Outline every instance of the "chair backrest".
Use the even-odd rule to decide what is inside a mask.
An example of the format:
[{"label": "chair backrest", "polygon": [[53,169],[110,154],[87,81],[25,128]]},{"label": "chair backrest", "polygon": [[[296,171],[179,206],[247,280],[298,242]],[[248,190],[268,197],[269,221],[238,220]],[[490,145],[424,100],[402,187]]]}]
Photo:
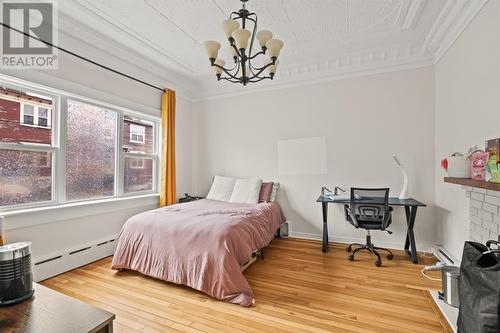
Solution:
[{"label": "chair backrest", "polygon": [[351,188],[350,201],[350,208],[352,213],[358,215],[358,219],[364,219],[377,220],[382,222],[384,213],[389,209],[388,203],[389,193],[389,188]]}]

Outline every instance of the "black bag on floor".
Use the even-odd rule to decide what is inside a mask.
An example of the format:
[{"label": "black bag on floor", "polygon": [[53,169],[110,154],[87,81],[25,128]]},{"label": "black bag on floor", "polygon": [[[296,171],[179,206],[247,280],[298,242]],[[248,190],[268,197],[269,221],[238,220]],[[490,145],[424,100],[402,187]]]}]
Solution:
[{"label": "black bag on floor", "polygon": [[500,259],[496,256],[500,254],[500,249],[491,249],[492,244],[500,245],[494,241],[488,241],[485,245],[475,242],[465,242],[460,271],[459,293],[460,301],[459,314],[457,322],[458,329],[458,333],[500,333],[499,321],[500,309]]}]

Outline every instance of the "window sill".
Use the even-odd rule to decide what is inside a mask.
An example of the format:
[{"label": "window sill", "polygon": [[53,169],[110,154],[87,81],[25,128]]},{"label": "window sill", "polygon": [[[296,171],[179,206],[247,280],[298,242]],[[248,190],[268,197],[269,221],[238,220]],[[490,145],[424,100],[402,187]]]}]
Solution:
[{"label": "window sill", "polygon": [[43,126],[31,124],[20,123],[21,126],[36,128],[43,129],[51,130],[52,128],[48,126]]},{"label": "window sill", "polygon": [[33,208],[22,209],[0,213],[5,219],[5,230],[9,230],[28,227],[43,224],[50,223],[82,217],[96,215],[129,209],[137,208],[145,206],[159,206],[159,193],[152,194],[124,197],[78,202],[55,205]]}]

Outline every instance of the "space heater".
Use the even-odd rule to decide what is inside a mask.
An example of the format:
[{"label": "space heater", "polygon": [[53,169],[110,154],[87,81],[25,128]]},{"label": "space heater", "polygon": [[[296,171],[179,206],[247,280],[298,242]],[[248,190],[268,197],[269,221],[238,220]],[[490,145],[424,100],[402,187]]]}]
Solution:
[{"label": "space heater", "polygon": [[20,302],[29,298],[34,294],[33,283],[33,274],[31,258],[31,242],[20,242],[6,245],[0,247],[0,306],[15,304]]}]

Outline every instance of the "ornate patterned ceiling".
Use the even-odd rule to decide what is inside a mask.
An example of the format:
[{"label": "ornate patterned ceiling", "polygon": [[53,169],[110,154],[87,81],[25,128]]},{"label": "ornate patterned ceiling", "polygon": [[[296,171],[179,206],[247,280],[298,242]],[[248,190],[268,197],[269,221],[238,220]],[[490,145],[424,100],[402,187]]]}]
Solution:
[{"label": "ornate patterned ceiling", "polygon": [[[280,61],[280,70],[276,81],[293,82],[299,73],[307,73],[303,78],[331,75],[338,75],[356,71],[370,70],[404,64],[432,63],[449,37],[467,23],[484,4],[486,0],[251,0],[246,4],[249,10],[258,13],[259,29],[268,29],[285,42]],[[238,10],[241,6],[238,0],[66,0],[60,4],[62,12],[84,25],[95,28],[99,26],[99,32],[150,61],[178,74],[194,80],[206,89],[218,84],[213,77],[202,46],[204,40],[213,39],[223,42],[225,38],[220,23],[233,11]],[[223,45],[222,57],[229,60],[229,52]]]}]

